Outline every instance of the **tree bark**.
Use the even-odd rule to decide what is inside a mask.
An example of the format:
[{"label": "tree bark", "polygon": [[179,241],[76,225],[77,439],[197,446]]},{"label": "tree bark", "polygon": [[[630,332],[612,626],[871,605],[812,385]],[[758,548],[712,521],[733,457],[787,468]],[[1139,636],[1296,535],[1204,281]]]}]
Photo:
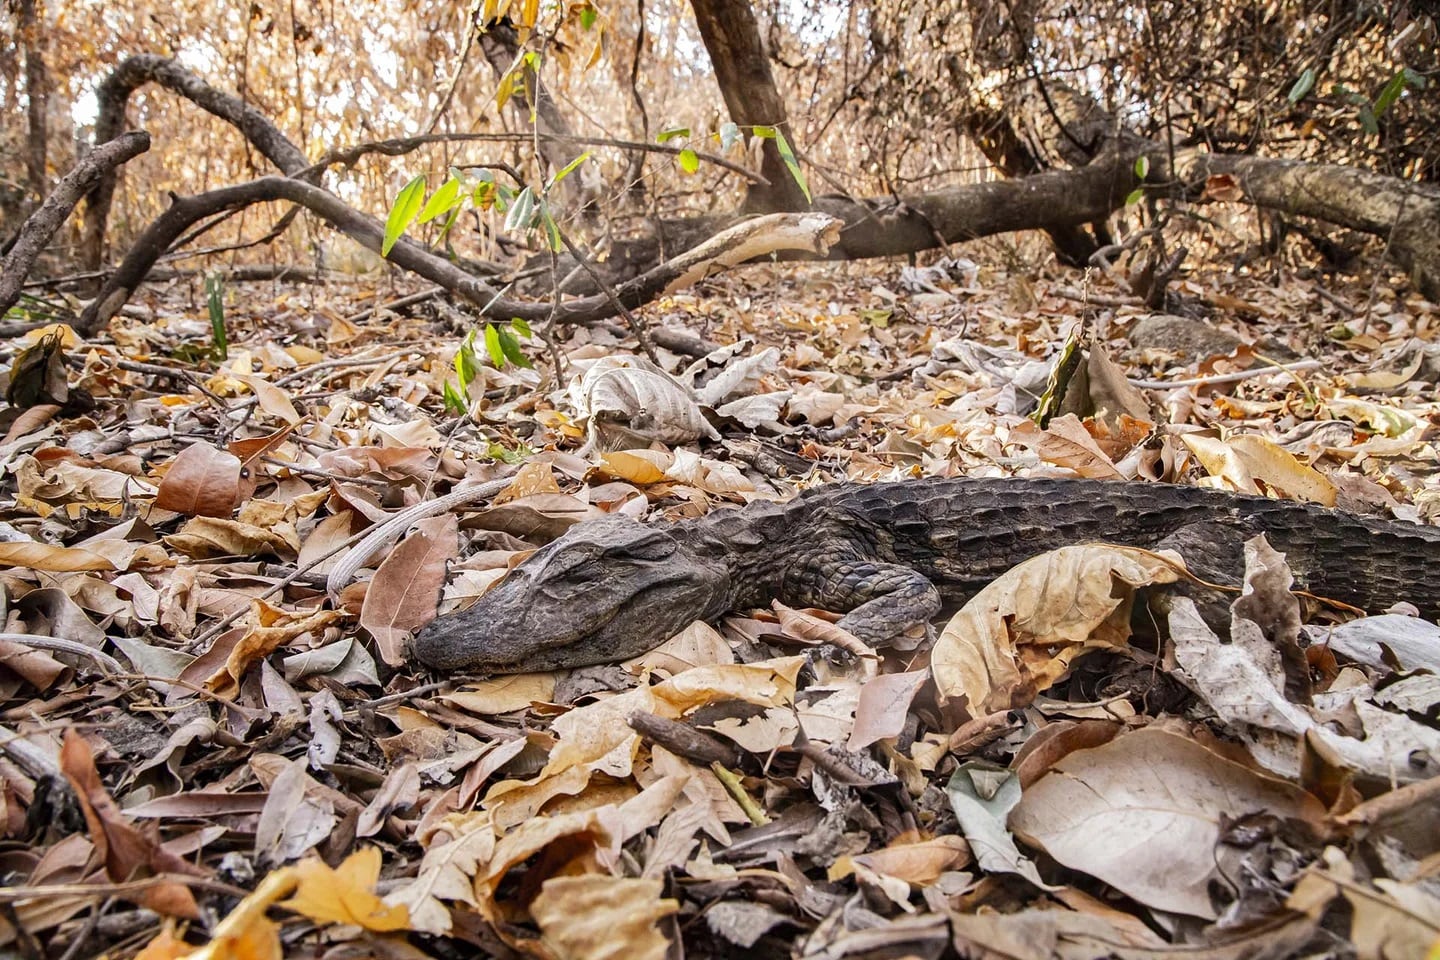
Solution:
[{"label": "tree bark", "polygon": [[47,165],[49,78],[44,60],[45,34],[38,21],[36,0],[20,0],[18,13],[20,32],[24,43],[28,126],[26,160],[27,182],[33,204],[39,205],[49,193]]},{"label": "tree bark", "polygon": [[107,172],[148,149],[150,145],[150,136],[143,132],[130,132],[94,149],[67,174],[23,226],[12,248],[0,264],[0,315],[4,314],[18,299],[28,272],[41,251],[60,227],[83,195]]},{"label": "tree bark", "polygon": [[1398,179],[1359,168],[1245,156],[1201,154],[1180,161],[1180,174],[1185,181],[1202,185],[1211,176],[1226,175],[1234,177],[1247,199],[1255,205],[1287,214],[1311,217],[1386,239],[1389,255],[1408,271],[1419,290],[1431,301],[1440,302],[1440,187]]},{"label": "tree bark", "polygon": [[[731,120],[741,127],[772,126],[783,131],[790,142],[796,140],[789,124],[784,101],[777,89],[750,0],[691,0],[695,16]],[[761,174],[770,182],[768,187],[750,184],[743,208],[745,212],[806,209],[808,205],[803,192],[786,167],[774,139],[763,142]],[[752,135],[745,129],[747,140]]]},{"label": "tree bark", "polygon": [[[96,91],[99,108],[95,131],[95,145],[100,145],[118,136],[125,124],[125,111],[129,96],[141,86],[154,81],[236,127],[257,150],[288,176],[307,170],[308,162],[302,150],[291,141],[259,110],[235,96],[216,89],[171,59],[146,54],[132,57],[119,64]],[[106,226],[116,184],[116,172],[112,169],[105,173],[88,195],[81,246],[81,263],[86,272],[98,270],[103,262]],[[320,170],[307,175],[307,179],[318,179]]]}]

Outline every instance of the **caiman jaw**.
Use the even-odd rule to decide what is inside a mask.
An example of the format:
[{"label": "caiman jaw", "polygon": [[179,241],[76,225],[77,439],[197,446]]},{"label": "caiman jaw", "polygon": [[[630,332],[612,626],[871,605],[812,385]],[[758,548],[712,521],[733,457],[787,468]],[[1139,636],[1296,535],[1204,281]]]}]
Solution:
[{"label": "caiman jaw", "polygon": [[712,616],[725,601],[728,580],[724,566],[690,555],[665,528],[651,527],[625,517],[614,517],[575,528],[536,553],[468,610],[436,620],[422,630],[413,642],[416,658],[438,669],[468,668],[496,673],[546,670],[627,659],[651,649],[698,618]]}]

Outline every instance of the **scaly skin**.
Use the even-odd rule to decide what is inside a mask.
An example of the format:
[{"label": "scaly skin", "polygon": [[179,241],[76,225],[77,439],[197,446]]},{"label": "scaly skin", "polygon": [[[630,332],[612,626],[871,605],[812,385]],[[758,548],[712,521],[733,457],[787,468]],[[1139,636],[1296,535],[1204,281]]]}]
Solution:
[{"label": "scaly skin", "polygon": [[648,524],[618,516],[577,525],[537,552],[471,608],[436,619],[417,635],[413,650],[419,661],[436,669],[510,674],[625,660],[653,648],[692,622],[775,600],[845,612],[841,625],[869,643],[882,643],[937,614],[943,602],[962,602],[1013,565],[1047,550],[1087,541],[1178,549],[1192,570],[1208,579],[1235,583],[1244,539],[1262,533],[1287,556],[1299,584],[1313,593],[1374,611],[1404,599],[1432,620],[1440,616],[1440,528],[1374,519],[1304,504],[1172,485],[1094,481],[1002,478],[998,479],[932,479],[869,485],[838,484],[812,490],[784,504],[757,503],[674,524]]}]

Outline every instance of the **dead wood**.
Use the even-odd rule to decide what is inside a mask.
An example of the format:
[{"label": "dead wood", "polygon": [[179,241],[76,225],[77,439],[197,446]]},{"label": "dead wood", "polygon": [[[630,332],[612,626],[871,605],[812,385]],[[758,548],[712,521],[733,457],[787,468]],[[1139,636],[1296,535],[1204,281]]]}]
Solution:
[{"label": "dead wood", "polygon": [[[189,100],[213,115],[235,126],[255,148],[285,174],[318,178],[318,172],[307,171],[308,162],[303,152],[260,111],[238,97],[215,88],[171,59],[143,53],[125,60],[101,83],[97,92],[98,112],[95,129],[95,144],[102,144],[114,139],[125,126],[125,110],[131,93],[148,83],[156,83]],[[83,269],[97,271],[103,262],[106,227],[117,178],[112,170],[95,184],[88,197],[83,231],[81,260]]]},{"label": "dead wood", "polygon": [[1199,154],[1178,163],[1182,179],[1202,186],[1208,177],[1222,175],[1234,177],[1248,202],[1286,214],[1312,217],[1386,239],[1388,255],[1411,273],[1414,283],[1429,300],[1440,300],[1440,203],[1440,186],[1411,182],[1354,167],[1247,156]]},{"label": "dead wood", "polygon": [[4,314],[18,299],[26,276],[41,251],[62,225],[80,199],[104,176],[112,175],[115,168],[150,148],[150,135],[142,131],[126,133],[95,148],[64,176],[34,214],[27,219],[10,251],[0,263],[0,315]]},{"label": "dead wood", "polygon": [[[366,248],[379,253],[384,239],[384,226],[316,185],[285,177],[271,176],[198,195],[179,198],[143,232],[119,267],[85,309],[75,327],[85,337],[98,332],[123,305],[163,252],[191,225],[206,217],[266,201],[287,200],[306,207]],[[688,251],[617,287],[616,296],[626,307],[638,307],[659,293],[694,282],[709,273],[779,251],[802,250],[822,256],[828,243],[833,242],[840,224],[822,214],[776,214],[743,222]],[[492,286],[404,237],[389,251],[388,260],[437,284],[479,308],[482,315],[538,322],[550,319],[562,324],[589,324],[615,315],[615,304],[604,294],[555,304],[514,300],[503,297]]]}]

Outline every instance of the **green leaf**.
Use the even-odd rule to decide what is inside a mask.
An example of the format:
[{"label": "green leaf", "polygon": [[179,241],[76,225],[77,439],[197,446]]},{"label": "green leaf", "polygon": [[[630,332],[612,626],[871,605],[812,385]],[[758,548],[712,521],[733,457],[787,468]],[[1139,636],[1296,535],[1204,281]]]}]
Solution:
[{"label": "green leaf", "polygon": [[777,132],[776,128],[770,126],[756,125],[751,128],[753,135],[765,139],[775,139]]},{"label": "green leaf", "polygon": [[556,174],[551,182],[552,186],[557,184],[573,171],[592,155],[587,150],[569,163]]},{"label": "green leaf", "polygon": [[552,252],[558,253],[563,248],[564,244],[558,225],[551,214],[548,205],[542,202],[540,207],[541,221],[545,231],[549,247]]},{"label": "green leaf", "polygon": [[1129,193],[1125,200],[1125,205],[1129,206],[1139,203],[1144,197],[1144,192],[1143,188],[1138,187]]},{"label": "green leaf", "polygon": [[533,364],[523,352],[519,343],[508,328],[496,326],[497,338],[504,357],[517,366],[525,368],[532,368]]},{"label": "green leaf", "polygon": [[740,130],[738,125],[732,122],[727,122],[722,124],[719,130],[719,136],[722,152],[728,152],[740,137]]},{"label": "green leaf", "polygon": [[418,175],[403,187],[397,196],[387,218],[382,246],[382,256],[387,256],[394,244],[414,220],[420,209],[425,187],[425,179],[423,175]]},{"label": "green leaf", "polygon": [[461,416],[466,413],[467,407],[465,399],[456,389],[452,382],[447,379],[443,387],[443,395],[444,405],[447,410]]},{"label": "green leaf", "polygon": [[519,333],[521,337],[528,339],[532,337],[532,330],[528,322],[521,318],[513,318],[511,324],[515,331]]},{"label": "green leaf", "polygon": [[660,132],[656,138],[657,143],[662,144],[666,143],[673,139],[690,137],[692,131],[687,127],[677,127],[668,129]]},{"label": "green leaf", "polygon": [[1134,171],[1137,178],[1143,181],[1148,174],[1150,164],[1147,156],[1141,155],[1136,160],[1134,166]]},{"label": "green leaf", "polygon": [[457,203],[451,209],[444,224],[442,226],[440,234],[442,238],[446,238],[462,212],[463,204]]},{"label": "green leaf", "polygon": [[678,158],[679,164],[682,170],[688,174],[693,174],[697,172],[699,167],[699,159],[695,151],[687,148],[680,151]]},{"label": "green leaf", "polygon": [[1401,72],[1404,77],[1407,84],[1417,89],[1422,90],[1427,89],[1428,81],[1426,77],[1409,67],[1404,67]]},{"label": "green leaf", "polygon": [[452,175],[430,198],[425,204],[418,217],[418,223],[427,223],[439,216],[448,213],[463,201],[460,194],[461,182]]},{"label": "green leaf", "polygon": [[591,30],[597,21],[598,17],[597,11],[592,7],[585,7],[580,12],[579,18],[582,28],[587,31]]},{"label": "green leaf", "polygon": [[222,361],[228,359],[228,337],[225,322],[223,296],[224,278],[216,273],[206,277],[205,284],[208,312],[212,330],[212,354],[215,359]]},{"label": "green leaf", "polygon": [[798,161],[791,147],[781,131],[776,127],[773,132],[779,152],[787,168],[808,202],[812,201],[811,193]]},{"label": "green leaf", "polygon": [[1359,119],[1362,126],[1366,133],[1372,135],[1378,135],[1379,131],[1378,120],[1371,106],[1367,104],[1362,103],[1359,108],[1358,113]]},{"label": "green leaf", "polygon": [[484,335],[486,350],[493,366],[498,369],[504,365],[505,357],[499,338],[499,332],[494,324],[486,323],[484,331]]},{"label": "green leaf", "polygon": [[468,389],[468,385],[475,380],[480,371],[480,363],[475,351],[475,330],[471,329],[467,334],[456,354],[454,363],[456,371],[462,390]]},{"label": "green leaf", "polygon": [[526,186],[515,198],[508,212],[504,227],[507,233],[529,228],[532,224],[535,207],[535,197],[530,187]]},{"label": "green leaf", "polygon": [[1308,95],[1315,85],[1317,75],[1314,68],[1306,68],[1299,76],[1287,95],[1287,101],[1292,106],[1297,104]]},{"label": "green leaf", "polygon": [[1382,116],[1401,96],[1406,86],[1406,77],[1403,70],[1396,73],[1386,84],[1376,99],[1373,108],[1375,116]]}]

